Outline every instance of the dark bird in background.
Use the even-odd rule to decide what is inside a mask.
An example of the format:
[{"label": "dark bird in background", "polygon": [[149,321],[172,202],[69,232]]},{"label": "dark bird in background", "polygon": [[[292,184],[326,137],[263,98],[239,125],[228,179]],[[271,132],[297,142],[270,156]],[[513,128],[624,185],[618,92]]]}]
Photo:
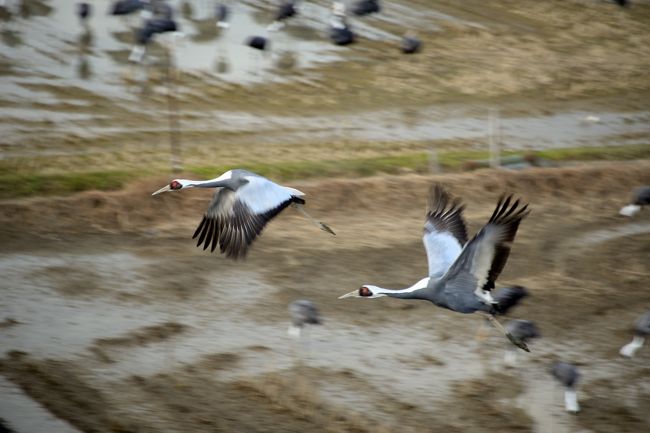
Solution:
[{"label": "dark bird in background", "polygon": [[198,238],[197,246],[203,245],[204,250],[210,247],[212,253],[219,244],[220,251],[230,258],[236,259],[245,257],[250,246],[267,224],[287,207],[292,204],[306,217],[324,231],[335,234],[328,226],[313,219],[302,207],[305,203],[302,191],[277,184],[264,177],[242,169],[232,169],[214,179],[202,181],[182,179],[174,179],[169,184],[156,191],[152,195],[170,191],[178,191],[193,188],[218,188],[201,222],[194,233],[193,238]]},{"label": "dark bird in background", "polygon": [[424,227],[423,241],[427,252],[429,267],[429,276],[419,281],[411,287],[399,290],[388,289],[366,284],[356,291],[344,295],[339,298],[353,296],[363,298],[376,298],[386,296],[401,299],[419,299],[429,301],[440,307],[465,314],[481,312],[514,344],[524,350],[528,351],[526,344],[514,338],[493,316],[499,312],[494,306],[496,302],[490,293],[507,260],[520,223],[529,214],[528,205],[521,205],[519,200],[513,201],[512,196],[501,198],[487,224],[468,243],[466,225],[462,215],[464,207],[458,199],[453,198],[441,184],[434,184],[431,189]]},{"label": "dark bird in background", "polygon": [[247,38],[245,44],[250,47],[261,51],[265,51],[266,49],[270,48],[270,42],[267,38],[260,36],[252,36]]},{"label": "dark bird in background", "polygon": [[378,0],[359,0],[352,5],[351,10],[353,14],[359,16],[363,16],[371,14],[380,12],[381,8]]},{"label": "dark bird in background", "polygon": [[645,206],[650,205],[650,186],[643,186],[634,190],[632,198],[629,204],[623,207],[619,212],[622,215],[626,216],[631,217],[638,213]]},{"label": "dark bird in background", "polygon": [[576,366],[565,362],[555,362],[551,368],[551,373],[559,383],[563,385],[565,389],[565,408],[567,412],[576,413],[580,410],[577,398],[577,384],[580,377],[580,373]]},{"label": "dark bird in background", "polygon": [[155,3],[146,5],[148,11],[152,13],[152,18],[146,19],[143,23],[142,27],[136,31],[136,44],[133,48],[129,56],[129,61],[139,63],[142,59],[146,51],[146,47],[155,35],[165,33],[178,31],[179,27],[174,19],[174,13],[172,7],[165,3]]},{"label": "dark bird in background", "polygon": [[308,300],[297,300],[290,303],[288,307],[291,320],[291,323],[288,330],[288,334],[293,337],[300,338],[301,336],[303,327],[308,324],[318,325],[322,323],[322,321],[318,310],[312,302]]},{"label": "dark bird in background", "polygon": [[229,8],[225,4],[221,3],[217,5],[215,16],[217,26],[223,28],[229,28],[229,24],[228,21],[230,13]]},{"label": "dark bird in background", "polygon": [[146,45],[154,35],[169,32],[174,32],[178,30],[178,27],[176,23],[173,19],[157,18],[152,18],[154,19],[147,20],[142,28],[138,30],[137,37],[137,42],[142,45]]},{"label": "dark bird in background", "polygon": [[400,48],[403,53],[407,54],[411,54],[415,53],[419,51],[421,47],[421,41],[417,37],[413,36],[404,36],[401,41]]},{"label": "dark bird in background", "polygon": [[[355,34],[347,23],[346,18],[344,13],[344,9],[338,8],[334,12],[330,20],[329,33],[330,38],[334,44],[344,46],[355,42]],[[336,2],[334,6],[337,6]]]},{"label": "dark bird in background", "polygon": [[[542,335],[534,322],[526,320],[518,320],[511,320],[505,323],[504,327],[514,338],[527,344],[531,339],[538,338]],[[509,345],[506,349],[504,356],[504,362],[508,365],[513,366],[516,364],[517,354],[515,350],[513,350],[513,346]]]},{"label": "dark bird in background", "polygon": [[621,348],[619,353],[623,356],[629,358],[633,357],[637,350],[643,347],[645,340],[650,334],[650,310],[641,315],[637,320],[634,327],[634,333],[633,340],[629,343]]},{"label": "dark bird in background", "polygon": [[111,11],[111,15],[128,15],[140,10],[144,8],[150,2],[139,0],[121,0],[114,2]]},{"label": "dark bird in background", "polygon": [[284,1],[280,6],[276,12],[273,23],[269,25],[269,31],[276,31],[284,27],[285,23],[289,18],[294,17],[297,13],[296,2],[292,1]]},{"label": "dark bird in background", "polygon": [[629,5],[629,2],[626,0],[614,0],[615,3],[622,7],[625,7]]},{"label": "dark bird in background", "polygon": [[90,17],[92,12],[92,8],[90,4],[86,2],[81,2],[77,4],[77,14],[82,22],[84,22]]}]

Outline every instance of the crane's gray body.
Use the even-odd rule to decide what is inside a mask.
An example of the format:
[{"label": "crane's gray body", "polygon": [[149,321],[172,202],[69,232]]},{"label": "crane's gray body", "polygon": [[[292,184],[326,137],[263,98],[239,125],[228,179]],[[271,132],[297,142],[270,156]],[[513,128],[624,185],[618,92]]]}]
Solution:
[{"label": "crane's gray body", "polygon": [[646,205],[650,205],[650,186],[643,186],[638,188],[634,191],[632,203],[638,205],[642,206]]},{"label": "crane's gray body", "polygon": [[634,334],[642,337],[646,337],[650,336],[650,311],[646,311],[642,316],[640,316],[637,320],[635,324],[634,330]]},{"label": "crane's gray body", "polygon": [[577,385],[578,381],[580,377],[580,373],[577,367],[571,364],[564,362],[560,361],[556,362],[552,365],[551,372],[552,374],[558,381],[560,383],[567,388],[574,389]]},{"label": "crane's gray body", "polygon": [[307,324],[321,324],[321,319],[319,311],[311,301],[305,300],[297,300],[291,303],[288,306],[292,324],[297,327],[302,327]]},{"label": "crane's gray body", "polygon": [[541,334],[538,329],[534,322],[526,320],[516,319],[518,320],[510,320],[504,324],[505,329],[515,338],[525,342],[533,338],[539,338]]}]

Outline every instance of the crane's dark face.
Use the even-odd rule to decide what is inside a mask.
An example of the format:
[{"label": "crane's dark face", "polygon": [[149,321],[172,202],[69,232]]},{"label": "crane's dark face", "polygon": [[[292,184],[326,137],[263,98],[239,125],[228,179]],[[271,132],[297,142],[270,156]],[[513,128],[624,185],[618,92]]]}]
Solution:
[{"label": "crane's dark face", "polygon": [[174,179],[167,185],[154,192],[152,195],[156,195],[164,192],[175,191],[185,188],[193,187],[192,182],[187,180],[181,179]]},{"label": "crane's dark face", "polygon": [[367,287],[366,286],[362,286],[359,290],[359,296],[362,297],[369,297],[373,295],[372,291]]},{"label": "crane's dark face", "polygon": [[341,299],[349,297],[368,298],[375,298],[385,296],[387,296],[383,293],[381,293],[381,288],[375,286],[369,285],[365,285],[356,290],[346,294],[339,297]]}]

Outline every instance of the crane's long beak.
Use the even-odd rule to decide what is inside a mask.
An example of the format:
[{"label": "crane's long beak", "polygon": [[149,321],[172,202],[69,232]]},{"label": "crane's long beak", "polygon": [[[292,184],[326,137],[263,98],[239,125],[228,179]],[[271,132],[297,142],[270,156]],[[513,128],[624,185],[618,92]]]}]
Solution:
[{"label": "crane's long beak", "polygon": [[339,299],[341,299],[349,297],[360,297],[359,294],[359,290],[356,290],[349,293],[343,295],[338,298]]},{"label": "crane's long beak", "polygon": [[171,189],[169,185],[167,185],[152,193],[152,196],[155,195],[162,193],[162,192],[171,191]]}]

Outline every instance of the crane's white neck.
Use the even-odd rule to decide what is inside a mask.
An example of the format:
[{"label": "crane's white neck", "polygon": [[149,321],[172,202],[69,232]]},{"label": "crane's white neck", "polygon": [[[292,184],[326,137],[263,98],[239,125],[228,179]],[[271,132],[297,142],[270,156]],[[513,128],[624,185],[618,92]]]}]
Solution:
[{"label": "crane's white neck", "polygon": [[364,285],[371,290],[372,294],[371,298],[378,297],[386,296],[400,298],[417,298],[416,291],[427,287],[429,281],[429,277],[426,277],[416,283],[408,288],[396,290],[383,288],[376,286],[368,285]]},{"label": "crane's white neck", "polygon": [[216,187],[220,186],[219,183],[232,179],[232,170],[229,170],[218,177],[213,179],[206,180],[200,181],[202,180],[177,179],[175,180],[182,185],[183,188],[201,187],[205,188]]}]

